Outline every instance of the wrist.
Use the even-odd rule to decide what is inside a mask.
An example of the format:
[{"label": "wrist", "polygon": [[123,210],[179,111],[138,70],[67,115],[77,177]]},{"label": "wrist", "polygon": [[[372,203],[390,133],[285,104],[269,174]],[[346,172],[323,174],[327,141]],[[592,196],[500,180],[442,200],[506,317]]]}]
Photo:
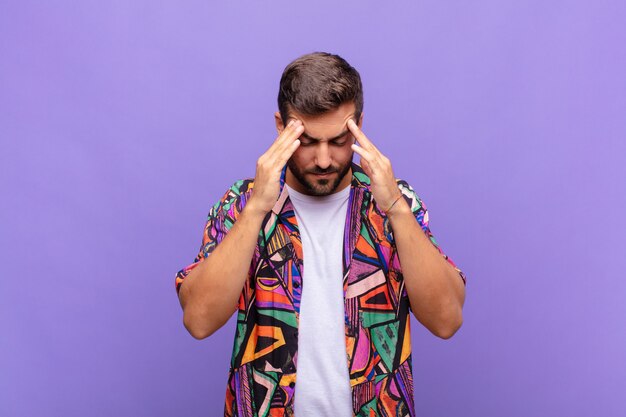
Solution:
[{"label": "wrist", "polygon": [[251,197],[247,202],[243,210],[245,212],[252,217],[263,219],[271,209],[266,209],[262,206],[258,204],[255,198]]},{"label": "wrist", "polygon": [[383,215],[387,215],[387,213],[391,211],[396,204],[402,199],[402,193],[398,191],[394,197],[393,194],[389,200],[384,202],[379,206],[381,211]]},{"label": "wrist", "polygon": [[396,217],[401,216],[408,214],[412,216],[411,210],[405,199],[400,194],[400,197],[392,203],[390,207],[384,212],[387,217],[391,220]]}]

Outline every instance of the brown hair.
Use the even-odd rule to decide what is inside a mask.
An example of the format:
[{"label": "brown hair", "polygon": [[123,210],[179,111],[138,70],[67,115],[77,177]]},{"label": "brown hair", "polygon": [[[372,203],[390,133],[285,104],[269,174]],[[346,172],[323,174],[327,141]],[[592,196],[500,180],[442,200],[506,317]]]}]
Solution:
[{"label": "brown hair", "polygon": [[281,77],[278,98],[278,106],[284,126],[287,121],[289,110],[294,110],[305,115],[318,115],[336,108],[344,103],[353,101],[355,105],[355,119],[357,123],[363,109],[363,98],[362,85],[359,72],[339,56],[324,52],[315,52],[298,57],[286,67]]}]

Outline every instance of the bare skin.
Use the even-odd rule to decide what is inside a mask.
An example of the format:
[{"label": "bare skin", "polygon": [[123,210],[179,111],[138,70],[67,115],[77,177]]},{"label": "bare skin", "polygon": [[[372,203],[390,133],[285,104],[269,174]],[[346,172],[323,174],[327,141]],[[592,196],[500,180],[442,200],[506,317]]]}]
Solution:
[{"label": "bare skin", "polygon": [[[396,200],[400,194],[390,162],[361,131],[362,115],[357,124],[354,120],[354,103],[347,103],[324,115],[311,117],[295,113],[290,116],[291,122],[283,126],[279,114],[275,114],[278,137],[272,145],[257,161],[254,189],[251,196],[236,222],[222,241],[208,257],[189,273],[180,289],[179,298],[184,311],[183,322],[188,331],[197,339],[206,338],[223,326],[237,309],[237,303],[246,279],[263,219],[273,207],[279,196],[281,171],[290,159],[292,167],[298,170],[302,181],[288,168],[286,181],[294,189],[312,195],[319,195],[336,191],[348,186],[351,178],[350,170],[342,179],[339,173],[352,159],[352,151],[361,155],[361,165],[371,179],[371,189],[375,200],[383,208],[393,207],[387,213],[393,228],[406,286],[413,312],[417,319],[434,334],[442,338],[450,338],[461,325],[465,291],[464,286],[456,271],[441,255],[423,232],[404,199]],[[242,261],[231,262],[234,258]]]},{"label": "bare skin", "polygon": [[[302,114],[296,111],[290,111],[288,120],[292,119],[301,120],[305,129],[300,137],[301,145],[289,160],[286,181],[289,186],[302,193],[310,195],[324,195],[339,191],[350,185],[352,179],[351,168],[354,153],[351,148],[354,138],[347,126],[347,121],[355,118],[355,106],[353,102],[342,104],[336,108],[320,115],[311,116]],[[276,112],[274,117],[278,133],[282,131],[283,125],[280,113]],[[362,113],[358,123],[362,123],[363,115]],[[326,172],[327,175],[318,175]]]},{"label": "bare skin", "polygon": [[[298,138],[304,129],[300,121],[293,121],[282,131],[272,145],[257,161],[254,189],[250,198],[229,232],[209,256],[190,272],[180,289],[179,298],[183,311],[183,323],[193,337],[200,339],[208,337],[225,324],[236,310],[238,300],[247,277],[249,267],[257,242],[258,234],[265,216],[272,208],[279,196],[281,171],[300,144]],[[234,258],[241,261],[232,262]]]},{"label": "bare skin", "polygon": [[445,260],[432,244],[418,223],[406,201],[402,198],[398,199],[400,195],[390,161],[381,153],[353,121],[349,120],[348,127],[360,145],[353,144],[352,149],[361,156],[361,164],[365,172],[371,178],[371,190],[375,200],[387,213],[392,227],[408,295],[413,313],[418,320],[436,336],[446,339],[451,337],[462,325],[462,311],[465,295],[465,287],[457,272],[449,262]]},{"label": "bare skin", "polygon": [[[273,207],[279,197],[280,187],[280,173],[290,159],[291,166],[299,171],[305,182],[300,182],[288,167],[285,181],[289,186],[306,194],[317,195],[338,191],[349,185],[351,180],[351,169],[341,178],[342,167],[350,167],[353,152],[350,147],[354,140],[346,125],[347,121],[354,116],[354,103],[346,103],[322,115],[310,116],[291,111],[287,126],[283,126],[279,113],[275,113],[276,127],[279,135],[271,147],[258,159],[254,187],[250,198],[229,232],[211,254],[189,273],[180,288],[179,299],[184,312],[183,321],[186,328],[197,339],[206,338],[223,326],[237,309],[237,304],[247,276],[259,233],[264,217]],[[318,175],[322,172],[329,172],[325,175]],[[240,262],[230,262],[235,258]]]}]

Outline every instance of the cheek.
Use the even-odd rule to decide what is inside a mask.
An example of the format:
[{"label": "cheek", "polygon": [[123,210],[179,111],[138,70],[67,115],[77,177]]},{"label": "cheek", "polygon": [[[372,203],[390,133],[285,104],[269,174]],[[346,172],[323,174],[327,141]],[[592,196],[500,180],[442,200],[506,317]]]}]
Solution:
[{"label": "cheek", "polygon": [[292,155],[290,159],[299,166],[304,166],[311,157],[308,149],[301,147],[299,147]]},{"label": "cheek", "polygon": [[334,152],[334,159],[339,162],[345,162],[352,159],[353,154],[354,152],[350,146],[351,145],[347,145],[338,149]]}]

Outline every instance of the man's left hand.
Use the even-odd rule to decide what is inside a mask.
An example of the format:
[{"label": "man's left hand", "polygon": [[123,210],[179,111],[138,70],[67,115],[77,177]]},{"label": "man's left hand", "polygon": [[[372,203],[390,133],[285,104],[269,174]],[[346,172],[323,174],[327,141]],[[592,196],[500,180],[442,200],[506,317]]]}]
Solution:
[{"label": "man's left hand", "polygon": [[359,145],[352,143],[351,148],[361,156],[361,164],[366,174],[371,178],[371,188],[373,196],[379,207],[384,211],[389,210],[392,205],[401,195],[397,185],[390,161],[390,160],[381,153],[366,136],[351,118],[347,123],[348,128],[356,139]]}]

